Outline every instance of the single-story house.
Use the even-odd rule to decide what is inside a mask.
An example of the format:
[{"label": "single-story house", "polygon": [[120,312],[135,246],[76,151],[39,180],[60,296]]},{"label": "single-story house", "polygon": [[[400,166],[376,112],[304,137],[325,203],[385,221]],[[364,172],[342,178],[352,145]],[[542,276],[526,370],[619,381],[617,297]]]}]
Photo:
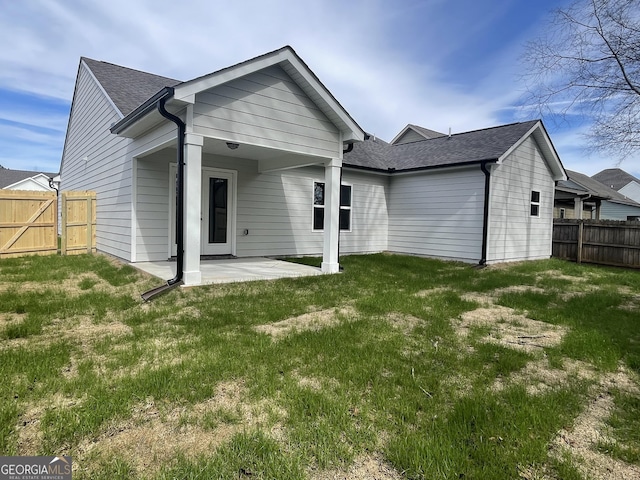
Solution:
[{"label": "single-story house", "polygon": [[541,121],[535,120],[447,136],[409,124],[390,144],[366,134],[291,47],[286,47],[185,82],[86,58],[80,60],[61,166],[64,190],[96,190],[98,197],[97,248],[131,262],[160,261],[175,256],[184,258],[184,284],[193,285],[201,283],[200,255],[231,255],[236,257],[321,255],[324,273],[339,271],[339,254],[389,251],[462,260],[481,264],[550,257],[555,182],[566,179],[564,168]]},{"label": "single-story house", "polygon": [[640,203],[640,180],[634,176],[619,168],[614,168],[610,169],[606,169],[592,176],[592,178],[609,187],[617,191],[626,197],[636,202]]},{"label": "single-story house", "polygon": [[554,207],[554,218],[577,218],[611,220],[634,220],[640,217],[640,204],[593,178],[578,172],[566,170],[568,179],[557,183]]},{"label": "single-story house", "polygon": [[0,189],[15,190],[46,191],[52,191],[56,189],[59,178],[57,173],[51,173],[31,171],[16,170],[0,167]]}]

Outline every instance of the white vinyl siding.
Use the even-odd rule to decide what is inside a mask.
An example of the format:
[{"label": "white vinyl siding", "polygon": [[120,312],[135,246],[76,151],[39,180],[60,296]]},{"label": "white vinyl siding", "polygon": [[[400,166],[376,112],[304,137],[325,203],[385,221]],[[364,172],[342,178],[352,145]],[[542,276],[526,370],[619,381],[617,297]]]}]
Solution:
[{"label": "white vinyl siding", "polygon": [[415,131],[411,129],[409,129],[393,144],[397,145],[404,144],[419,141],[425,140],[425,137],[421,135]]},{"label": "white vinyl siding", "polygon": [[608,201],[602,201],[600,213],[600,218],[604,220],[625,220],[626,222],[628,216],[640,216],[640,207],[616,203]]},{"label": "white vinyl siding", "polygon": [[[267,256],[322,255],[324,236],[322,231],[311,231],[311,218],[313,195],[313,183],[324,181],[324,167],[309,167],[268,174],[260,174],[256,171],[238,175],[237,256]],[[352,186],[352,204],[351,231],[340,231],[340,253],[382,252],[387,246],[387,214],[385,190],[386,177],[344,171],[342,181]],[[249,235],[242,236],[244,229],[249,229]]]},{"label": "white vinyl siding", "polygon": [[459,169],[440,172],[433,171],[392,177],[389,199],[389,250],[400,253],[405,253],[472,261],[479,261],[481,257],[484,191],[484,176],[479,166],[468,169]]},{"label": "white vinyl siding", "polygon": [[620,189],[619,193],[625,196],[630,199],[640,203],[640,184],[634,181],[632,181]]},{"label": "white vinyl siding", "polygon": [[166,260],[169,256],[169,181],[169,163],[176,161],[175,150],[164,150],[150,157],[145,157],[137,160],[136,214],[136,261]]},{"label": "white vinyl siding", "polygon": [[112,135],[109,130],[111,124],[120,120],[120,116],[116,111],[85,66],[81,64],[79,71],[64,148],[61,167],[61,183],[60,190],[92,190],[97,192],[97,217],[96,240],[98,250],[129,260],[131,256],[131,163],[125,161],[125,152],[129,140]]},{"label": "white vinyl siding", "polygon": [[341,231],[340,242],[340,254],[378,252],[388,250],[388,231],[389,227],[388,206],[388,192],[389,180],[386,176],[365,174],[358,172],[343,170],[343,182],[352,186],[351,227],[351,232]]},{"label": "white vinyl siding", "polygon": [[280,67],[273,66],[196,95],[196,102],[194,110],[194,133],[244,144],[248,144],[330,158],[338,156],[341,145],[340,134],[335,126]]},{"label": "white vinyl siding", "polygon": [[[532,135],[524,141],[501,164],[491,168],[489,231],[487,259],[489,263],[494,262],[549,258],[551,253],[554,189],[555,185],[550,171]],[[538,216],[531,215],[532,191],[539,192]]]}]

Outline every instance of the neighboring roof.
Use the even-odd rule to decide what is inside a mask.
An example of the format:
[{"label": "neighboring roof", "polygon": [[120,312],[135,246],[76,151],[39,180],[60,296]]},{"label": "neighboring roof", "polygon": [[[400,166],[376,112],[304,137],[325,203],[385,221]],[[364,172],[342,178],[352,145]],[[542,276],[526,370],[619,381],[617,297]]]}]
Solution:
[{"label": "neighboring roof", "polygon": [[23,180],[37,176],[42,174],[50,178],[52,178],[59,174],[55,173],[51,173],[31,171],[14,170],[5,168],[0,168],[0,188],[4,188],[10,186]]},{"label": "neighboring roof", "polygon": [[[368,140],[360,144],[355,144],[353,151],[345,154],[343,161],[345,165],[378,170],[389,170],[402,171],[479,163],[485,161],[500,161],[531,132],[536,130],[541,123],[538,119],[526,122],[516,123],[424,140],[405,144],[391,145],[378,139]],[[563,173],[555,172],[559,177],[564,175],[562,166],[558,158],[558,165]]]},{"label": "neighboring roof", "polygon": [[126,116],[136,108],[165,87],[172,87],[182,83],[181,81],[105,62],[84,57],[80,59],[86,64],[123,116]]},{"label": "neighboring roof", "polygon": [[640,179],[639,179],[619,168],[614,168],[610,169],[606,169],[590,177],[601,183],[617,191],[634,181],[640,185]]},{"label": "neighboring roof", "polygon": [[398,133],[390,143],[395,144],[410,131],[414,131],[425,139],[430,139],[445,136],[445,134],[416,125],[412,124],[408,124],[402,131]]},{"label": "neighboring roof", "polygon": [[640,207],[640,204],[634,201],[596,180],[584,174],[567,169],[568,181],[562,181],[558,182],[558,188],[574,190],[576,184],[584,189],[590,195],[616,203]]}]

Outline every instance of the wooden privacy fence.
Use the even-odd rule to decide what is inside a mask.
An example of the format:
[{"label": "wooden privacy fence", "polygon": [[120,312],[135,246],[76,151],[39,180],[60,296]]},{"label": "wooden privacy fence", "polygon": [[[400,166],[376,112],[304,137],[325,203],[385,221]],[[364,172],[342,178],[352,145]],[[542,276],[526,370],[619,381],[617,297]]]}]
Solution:
[{"label": "wooden privacy fence", "polygon": [[[0,258],[21,256],[32,254],[43,255],[56,254],[58,250],[58,199],[55,192],[0,190]],[[96,200],[95,192],[61,192],[62,213],[62,235],[61,250],[63,254],[71,254],[95,252]]]},{"label": "wooden privacy fence", "polygon": [[617,266],[640,268],[640,222],[633,221],[591,220],[558,219],[554,220],[552,256],[581,262]]},{"label": "wooden privacy fence", "polygon": [[61,205],[62,216],[61,235],[61,254],[66,255],[72,255],[86,253],[94,253],[96,250],[96,193],[91,191],[68,191],[62,192]]},{"label": "wooden privacy fence", "polygon": [[57,210],[57,197],[55,192],[47,192],[8,190],[0,190],[0,258],[34,254],[46,255],[57,253],[57,223],[58,219]]}]

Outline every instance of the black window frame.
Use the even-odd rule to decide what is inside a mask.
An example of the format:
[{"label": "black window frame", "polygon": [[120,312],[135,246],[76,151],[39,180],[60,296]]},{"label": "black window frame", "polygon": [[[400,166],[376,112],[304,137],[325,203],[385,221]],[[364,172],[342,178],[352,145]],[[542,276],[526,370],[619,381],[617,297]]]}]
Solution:
[{"label": "black window frame", "polygon": [[[312,231],[317,232],[324,231],[324,219],[325,197],[326,193],[325,182],[314,181],[313,185],[312,226]],[[352,185],[348,184],[342,183],[340,189],[340,202],[339,225],[340,231],[349,232],[352,230],[353,191]]]}]

